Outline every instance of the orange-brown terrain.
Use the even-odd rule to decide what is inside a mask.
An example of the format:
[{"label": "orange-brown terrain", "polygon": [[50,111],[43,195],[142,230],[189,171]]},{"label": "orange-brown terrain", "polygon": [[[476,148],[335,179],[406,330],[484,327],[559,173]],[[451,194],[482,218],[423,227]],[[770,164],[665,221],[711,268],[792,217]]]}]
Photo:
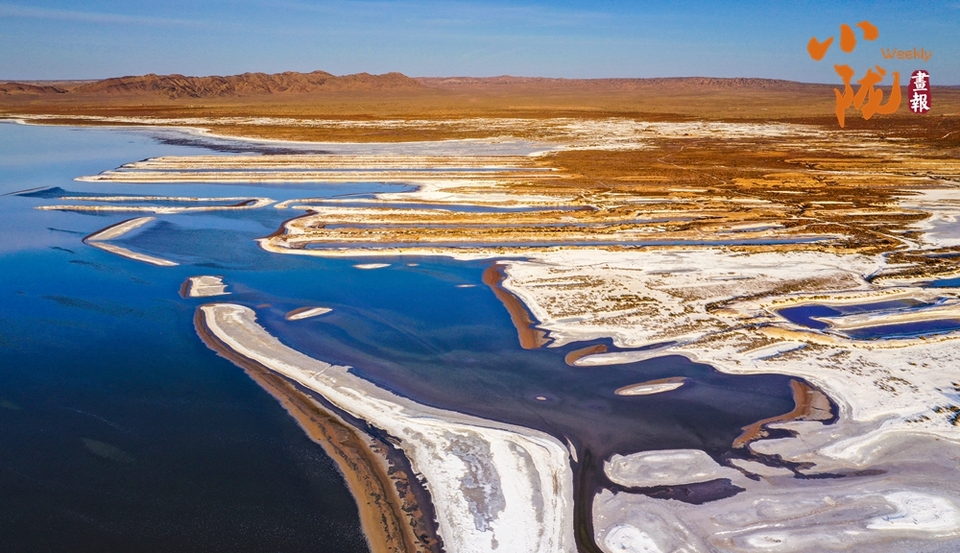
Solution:
[{"label": "orange-brown terrain", "polygon": [[[312,229],[309,240],[320,242],[452,242],[465,236],[490,242],[536,238],[545,241],[583,240],[585,234],[617,240],[624,232],[655,232],[660,239],[689,239],[719,232],[745,232],[752,225],[776,225],[784,234],[830,235],[830,250],[894,253],[891,260],[912,263],[903,272],[953,271],[950,248],[919,253],[905,245],[917,232],[909,227],[927,215],[897,206],[894,198],[908,190],[955,178],[960,171],[960,87],[937,87],[933,93],[934,111],[921,116],[910,113],[904,101],[896,113],[864,120],[850,109],[845,129],[839,129],[834,112],[833,86],[761,79],[674,78],[585,80],[511,77],[410,78],[400,74],[335,76],[318,70],[312,73],[248,74],[227,77],[141,76],[82,82],[0,83],[0,114],[31,116],[49,124],[154,124],[203,127],[217,134],[293,140],[370,142],[507,137],[570,145],[520,165],[554,171],[535,178],[498,179],[496,185],[503,194],[554,197],[585,209],[563,212],[471,214],[338,210],[339,229]],[[733,132],[695,129],[642,136],[642,147],[590,143],[591,124],[600,135],[619,125],[638,123],[694,123],[700,121],[734,125]],[[737,133],[735,125],[776,124],[805,131],[797,135]],[[450,191],[472,194],[489,185],[466,182]],[[351,225],[373,220],[382,226],[377,234]],[[486,224],[485,230],[462,227],[469,222]]]},{"label": "orange-brown terrain", "polygon": [[[579,117],[598,118],[616,116],[661,120],[784,121],[823,124],[835,129],[833,85],[751,78],[564,79],[515,77],[449,77],[411,78],[398,73],[371,75],[364,73],[338,77],[322,71],[307,73],[287,72],[278,74],[250,73],[232,76],[191,77],[179,75],[122,77],[96,81],[0,82],[0,112],[58,115],[65,121],[72,115],[181,117],[276,117],[372,120],[381,119],[445,119],[465,117]],[[960,87],[935,87],[934,111],[921,118],[912,114],[903,101],[897,113],[863,122],[857,117],[848,117],[850,128],[898,129],[902,132],[917,132],[946,124],[936,118],[958,116]],[[338,138],[337,133],[306,129],[293,130],[262,126],[255,133],[262,137],[328,140]],[[350,140],[390,140],[390,133],[357,133]],[[478,133],[447,130],[419,138],[472,136]],[[232,134],[247,133],[241,124]]]}]

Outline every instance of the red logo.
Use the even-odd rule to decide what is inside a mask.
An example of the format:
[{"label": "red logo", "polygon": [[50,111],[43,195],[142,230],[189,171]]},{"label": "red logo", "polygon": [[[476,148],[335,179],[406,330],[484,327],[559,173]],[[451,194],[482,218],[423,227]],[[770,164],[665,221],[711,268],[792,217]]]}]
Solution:
[{"label": "red logo", "polygon": [[910,110],[917,114],[923,114],[929,111],[931,107],[930,76],[929,73],[923,70],[917,70],[911,74],[908,90],[908,96],[910,104]]}]

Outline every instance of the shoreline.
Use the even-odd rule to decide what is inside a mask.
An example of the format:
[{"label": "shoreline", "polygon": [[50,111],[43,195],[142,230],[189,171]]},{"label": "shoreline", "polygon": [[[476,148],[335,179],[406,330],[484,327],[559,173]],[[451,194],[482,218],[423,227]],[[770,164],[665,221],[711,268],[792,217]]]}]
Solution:
[{"label": "shoreline", "polygon": [[546,338],[546,332],[536,327],[537,323],[521,300],[505,289],[501,284],[506,280],[507,276],[500,264],[492,264],[482,272],[482,282],[490,288],[507,311],[517,332],[520,345],[523,349],[537,349],[549,344],[550,340]]},{"label": "shoreline", "polygon": [[768,437],[766,426],[778,423],[787,423],[795,421],[817,421],[827,423],[831,420],[836,418],[830,400],[823,392],[804,382],[794,379],[790,381],[795,406],[790,412],[758,421],[743,428],[743,433],[733,441],[733,448],[746,448],[750,443]]},{"label": "shoreline", "polygon": [[392,436],[425,483],[438,517],[439,533],[448,552],[502,552],[501,545],[519,553],[544,553],[573,552],[576,548],[573,532],[573,478],[567,446],[542,432],[424,406],[380,388],[351,374],[346,368],[324,363],[284,346],[255,322],[254,311],[234,304],[209,304],[199,307],[206,328],[237,355],[251,359],[321,395],[334,406]]},{"label": "shoreline", "polygon": [[254,361],[236,354],[222,342],[207,328],[201,311],[197,310],[194,317],[194,326],[198,335],[207,347],[244,370],[249,377],[277,400],[311,440],[320,445],[337,466],[357,504],[362,528],[372,553],[436,553],[439,545],[426,522],[413,516],[421,509],[412,501],[413,494],[399,494],[404,482],[392,477],[388,460],[374,450],[375,440],[364,435],[337,415],[298,391],[287,381]]}]

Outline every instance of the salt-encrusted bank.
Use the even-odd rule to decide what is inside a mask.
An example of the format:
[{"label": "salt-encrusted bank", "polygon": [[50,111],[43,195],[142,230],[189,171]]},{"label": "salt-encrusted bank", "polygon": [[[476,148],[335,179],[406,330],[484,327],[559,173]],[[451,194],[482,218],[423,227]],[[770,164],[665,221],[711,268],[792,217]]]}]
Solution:
[{"label": "salt-encrusted bank", "polygon": [[[856,340],[799,326],[777,315],[778,309],[805,302],[868,304],[893,297],[923,299],[955,296],[956,290],[870,284],[863,279],[884,265],[883,258],[808,252],[741,253],[699,249],[613,252],[567,250],[541,255],[539,260],[510,261],[504,286],[523,300],[556,344],[611,336],[620,347],[637,348],[660,343],[671,344],[659,349],[596,354],[580,358],[575,364],[586,366],[633,361],[669,354],[681,354],[710,364],[722,371],[743,374],[776,373],[801,377],[825,390],[841,406],[841,424],[828,430],[835,438],[821,454],[859,464],[868,461],[857,444],[888,432],[933,433],[951,441],[960,439],[953,417],[959,407],[955,385],[960,358],[960,341],[956,332],[919,339]],[[857,422],[857,429],[850,428],[850,441],[837,440],[839,431],[849,422]],[[954,316],[950,302],[932,311],[948,318]],[[909,316],[899,313],[889,316],[896,323]],[[884,319],[874,315],[873,323],[882,326]]]},{"label": "salt-encrusted bank", "polygon": [[[620,347],[635,348],[663,343],[660,349],[590,354],[575,361],[588,370],[670,354],[680,354],[733,374],[779,373],[801,377],[825,391],[840,407],[839,421],[829,425],[811,421],[780,422],[768,426],[794,431],[795,437],[754,441],[749,450],[796,464],[793,472],[755,461],[730,464],[760,480],[733,478],[746,492],[699,506],[638,495],[601,493],[595,504],[597,542],[608,551],[704,551],[808,551],[831,547],[883,547],[885,551],[915,551],[920,544],[934,552],[960,546],[960,471],[952,459],[960,458],[958,367],[960,363],[960,337],[957,332],[917,339],[858,340],[793,324],[777,314],[781,308],[808,303],[857,305],[907,298],[930,301],[947,297],[945,304],[919,316],[894,311],[892,322],[952,315],[954,289],[930,289],[906,282],[870,284],[863,278],[885,265],[881,257],[836,255],[819,252],[744,253],[689,248],[684,250],[617,252],[561,251],[507,264],[504,286],[524,301],[557,344],[608,336]],[[617,475],[660,473],[665,468],[642,456],[612,460]],[[678,462],[667,468],[679,472],[664,481],[667,486],[700,482],[704,476],[689,476]],[[839,479],[797,480],[793,473],[844,475]],[[884,324],[882,315],[873,315],[873,324]],[[937,455],[944,463],[925,462]]]},{"label": "salt-encrusted bank", "polygon": [[284,346],[256,323],[254,311],[234,304],[211,304],[200,307],[205,327],[234,353],[257,363],[316,392],[337,407],[398,439],[405,455],[425,481],[437,514],[440,533],[447,551],[541,553],[574,552],[572,480],[568,449],[556,439],[535,430],[493,422],[421,405],[395,395],[347,372],[349,367],[329,365]]}]

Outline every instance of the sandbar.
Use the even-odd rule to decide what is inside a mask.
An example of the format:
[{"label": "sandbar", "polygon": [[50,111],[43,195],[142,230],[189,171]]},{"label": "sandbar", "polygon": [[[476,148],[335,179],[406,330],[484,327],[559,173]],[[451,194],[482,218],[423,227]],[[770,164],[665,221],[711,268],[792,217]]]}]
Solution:
[{"label": "sandbar", "polygon": [[626,386],[619,388],[615,391],[615,395],[626,396],[640,396],[657,394],[675,390],[683,386],[688,380],[683,377],[669,377],[667,378],[653,380]]},{"label": "sandbar", "polygon": [[414,494],[407,489],[415,481],[400,468],[391,465],[385,452],[386,446],[354,428],[335,413],[299,390],[287,380],[250,359],[235,354],[206,329],[201,311],[197,310],[194,319],[195,327],[199,336],[214,351],[238,365],[256,382],[281,403],[281,404],[314,442],[318,443],[337,465],[358,505],[362,527],[372,553],[425,553],[434,551],[437,545],[434,528],[423,516],[422,508],[416,502]]},{"label": "sandbar", "polygon": [[605,353],[608,349],[606,345],[602,344],[596,344],[598,345],[589,346],[571,351],[565,355],[564,362],[568,365],[573,366],[577,366],[577,362],[584,357],[596,354]]},{"label": "sandbar", "polygon": [[164,267],[177,266],[178,263],[146,254],[135,252],[126,248],[104,242],[118,238],[137,228],[145,225],[153,221],[155,217],[141,217],[123,221],[113,225],[108,226],[85,237],[82,241],[89,245],[126,258]]},{"label": "sandbar", "polygon": [[830,317],[818,317],[816,319],[829,323],[831,329],[839,331],[852,330],[889,325],[955,319],[960,319],[960,302],[953,301],[945,305],[933,307],[910,309],[897,312],[864,313]]},{"label": "sandbar", "polygon": [[123,221],[114,225],[109,226],[94,233],[83,239],[86,241],[97,241],[112,240],[120,237],[131,231],[155,220],[155,217],[141,217]]},{"label": "sandbar", "polygon": [[573,531],[573,479],[566,445],[542,432],[424,406],[398,396],[350,373],[347,367],[330,365],[288,348],[257,324],[252,309],[232,304],[207,304],[199,308],[204,326],[228,349],[312,390],[335,407],[393,436],[426,486],[435,507],[441,538],[447,551],[467,552],[572,553],[576,548]]},{"label": "sandbar", "polygon": [[285,315],[285,319],[289,321],[295,321],[314,317],[328,313],[332,311],[332,308],[320,307],[302,307],[290,311]]},{"label": "sandbar", "polygon": [[501,266],[491,265],[482,273],[482,282],[491,288],[497,298],[506,308],[517,331],[520,344],[523,349],[536,349],[548,344],[545,332],[535,327],[536,323],[521,301],[502,287],[502,283],[507,277]]},{"label": "sandbar", "polygon": [[230,201],[235,203],[224,205],[215,205],[175,207],[140,205],[48,205],[38,206],[34,209],[49,211],[109,212],[145,212],[161,214],[167,214],[262,208],[272,204],[273,200],[266,198],[188,198],[166,197],[93,197],[71,198],[76,200],[109,202],[114,201],[149,201],[207,202],[220,201]]},{"label": "sandbar", "polygon": [[734,447],[743,447],[752,441],[759,439],[766,436],[764,427],[769,424],[802,420],[813,421],[826,421],[834,418],[829,398],[824,393],[801,381],[794,379],[790,381],[795,407],[788,413],[756,422],[743,428],[744,432],[732,443]]},{"label": "sandbar", "polygon": [[200,276],[189,277],[181,286],[180,291],[180,295],[185,298],[208,297],[220,296],[230,294],[226,290],[226,285],[222,282],[222,277],[204,275]]},{"label": "sandbar", "polygon": [[89,245],[129,259],[140,261],[154,265],[167,267],[180,265],[178,263],[168,260],[146,254],[135,252],[123,247],[101,241],[89,241]]}]

